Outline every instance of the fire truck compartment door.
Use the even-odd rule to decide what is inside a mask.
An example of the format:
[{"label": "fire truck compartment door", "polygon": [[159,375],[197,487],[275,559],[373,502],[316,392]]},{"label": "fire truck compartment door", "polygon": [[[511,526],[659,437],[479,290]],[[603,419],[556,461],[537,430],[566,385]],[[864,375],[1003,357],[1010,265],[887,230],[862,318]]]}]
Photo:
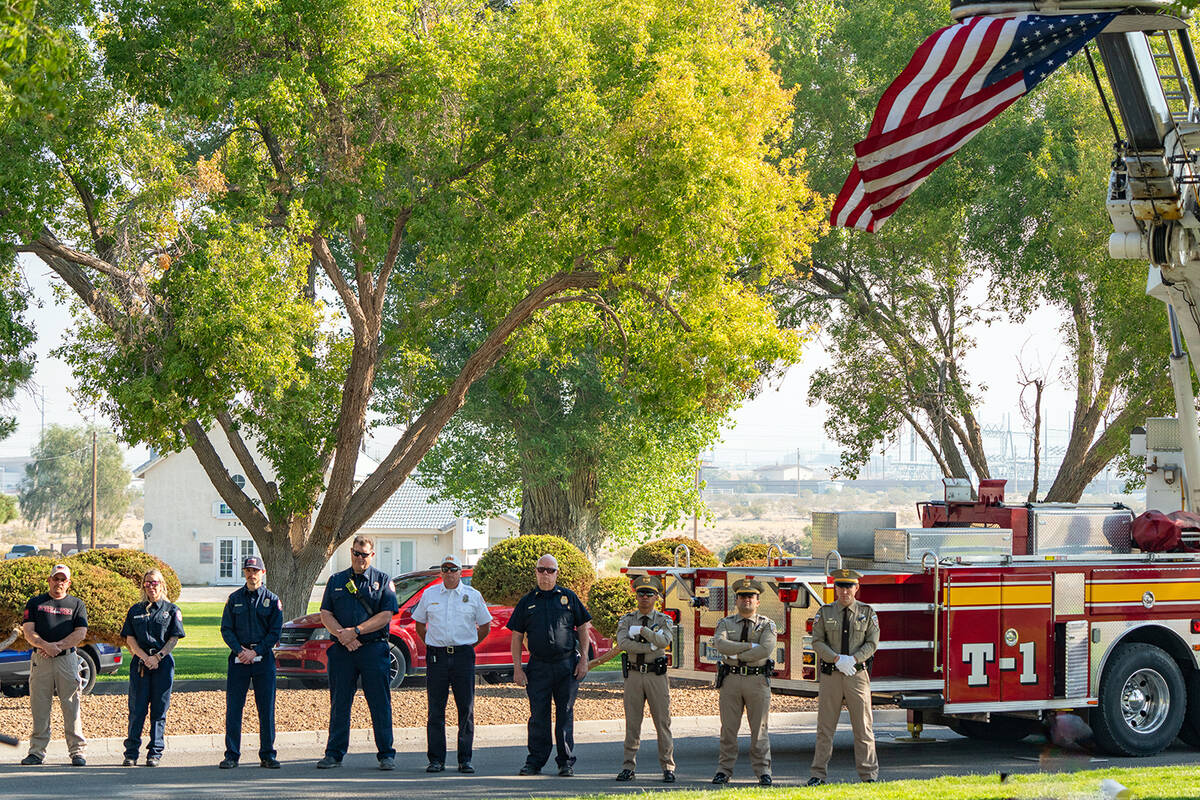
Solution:
[{"label": "fire truck compartment door", "polygon": [[947,703],[981,703],[1049,699],[1053,690],[1052,647],[1053,582],[1050,573],[1005,574],[1001,573],[977,573],[969,575],[949,575],[946,582],[945,699]]}]

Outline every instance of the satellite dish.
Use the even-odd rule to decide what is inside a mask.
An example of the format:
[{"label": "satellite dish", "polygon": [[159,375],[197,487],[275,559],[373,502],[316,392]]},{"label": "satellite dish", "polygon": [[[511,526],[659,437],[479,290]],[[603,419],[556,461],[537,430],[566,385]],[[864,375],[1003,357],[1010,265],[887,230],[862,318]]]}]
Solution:
[{"label": "satellite dish", "polygon": [[153,524],[149,522],[145,522],[142,529],[144,536],[148,536],[153,528]]}]

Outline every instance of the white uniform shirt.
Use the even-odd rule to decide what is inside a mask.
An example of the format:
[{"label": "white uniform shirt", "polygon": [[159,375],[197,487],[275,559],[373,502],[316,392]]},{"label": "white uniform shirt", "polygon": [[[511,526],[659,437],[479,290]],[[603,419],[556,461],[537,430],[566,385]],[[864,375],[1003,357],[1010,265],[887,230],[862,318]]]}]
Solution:
[{"label": "white uniform shirt", "polygon": [[439,582],[425,590],[411,615],[414,620],[426,625],[425,643],[429,646],[442,647],[468,645],[474,645],[478,638],[478,626],[492,622],[492,616],[480,592],[461,582],[452,590],[447,589],[443,583]]}]

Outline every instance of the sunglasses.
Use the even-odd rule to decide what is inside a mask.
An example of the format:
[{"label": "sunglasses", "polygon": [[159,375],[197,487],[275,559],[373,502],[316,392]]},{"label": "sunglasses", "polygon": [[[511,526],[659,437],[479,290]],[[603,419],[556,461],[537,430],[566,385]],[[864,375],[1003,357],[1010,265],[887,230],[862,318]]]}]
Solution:
[{"label": "sunglasses", "polygon": [[143,581],[143,585],[148,587],[159,586],[163,582],[157,581]]},{"label": "sunglasses", "polygon": [[638,590],[637,595],[644,597],[656,596],[657,592],[650,590]]},{"label": "sunglasses", "polygon": [[352,556],[360,558],[367,558],[373,555],[373,552],[361,552],[353,549],[350,551]]},{"label": "sunglasses", "polygon": [[455,573],[460,571],[460,568],[456,566],[441,566],[441,572],[446,573]]},{"label": "sunglasses", "polygon": [[51,576],[50,580],[57,582],[65,582],[70,580],[67,576],[54,575],[56,576]]},{"label": "sunglasses", "polygon": [[557,568],[550,567],[536,566],[536,572],[544,574],[552,574],[558,572]]}]

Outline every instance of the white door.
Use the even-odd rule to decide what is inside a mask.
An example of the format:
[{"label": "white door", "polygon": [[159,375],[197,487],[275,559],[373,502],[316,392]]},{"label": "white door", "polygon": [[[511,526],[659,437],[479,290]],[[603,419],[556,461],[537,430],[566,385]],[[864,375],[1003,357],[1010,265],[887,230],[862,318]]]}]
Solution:
[{"label": "white door", "polygon": [[383,539],[379,541],[375,565],[378,569],[391,575],[395,575],[395,540],[387,539]]},{"label": "white door", "polygon": [[243,583],[242,564],[246,557],[258,554],[252,537],[222,537],[217,540],[218,555],[216,585],[237,585]]},{"label": "white door", "polygon": [[222,537],[217,539],[217,566],[216,585],[236,585],[241,571],[236,568],[237,554],[236,545],[238,540],[233,537]]}]

